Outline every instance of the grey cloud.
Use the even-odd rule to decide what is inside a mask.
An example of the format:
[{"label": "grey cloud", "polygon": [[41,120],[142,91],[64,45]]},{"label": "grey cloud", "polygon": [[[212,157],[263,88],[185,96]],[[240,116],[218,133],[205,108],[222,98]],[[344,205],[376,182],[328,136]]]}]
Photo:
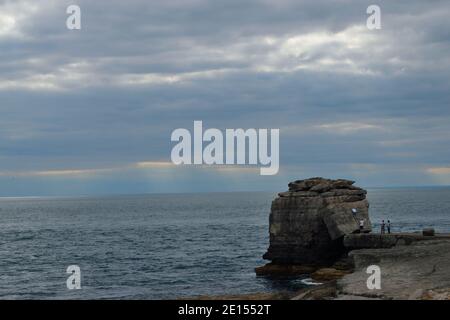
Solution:
[{"label": "grey cloud", "polygon": [[[450,7],[447,1],[381,1],[383,29],[378,31],[365,30],[366,8],[372,2],[360,1],[195,1],[77,1],[82,9],[83,24],[80,32],[65,29],[65,9],[71,1],[42,0],[38,1],[0,1],[0,13],[17,16],[17,30],[0,37],[0,163],[4,171],[93,168],[121,165],[148,160],[167,160],[170,153],[170,132],[177,127],[191,127],[194,120],[203,120],[206,126],[219,128],[274,127],[281,129],[281,164],[304,175],[340,172],[363,179],[370,184],[393,184],[395,172],[402,164],[409,169],[408,174],[398,171],[398,181],[408,184],[423,181],[436,182],[421,171],[430,166],[445,166],[449,164],[450,99],[449,81]],[[352,163],[375,167],[370,177],[365,177]],[[268,187],[280,184],[287,175],[264,181]],[[358,130],[339,133],[346,126],[356,126],[369,123],[379,129],[364,125]],[[120,178],[124,191],[134,178],[130,176],[130,182]],[[206,174],[202,180],[207,186],[212,183]],[[262,185],[257,178],[248,187]]]}]

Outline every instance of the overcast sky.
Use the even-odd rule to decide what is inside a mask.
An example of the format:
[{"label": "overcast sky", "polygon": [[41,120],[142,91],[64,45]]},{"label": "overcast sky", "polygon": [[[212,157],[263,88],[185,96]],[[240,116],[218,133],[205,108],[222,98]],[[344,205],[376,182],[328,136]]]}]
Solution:
[{"label": "overcast sky", "polygon": [[[289,181],[312,176],[352,178],[363,187],[383,186],[448,185],[450,180],[450,3],[446,0],[363,1],[357,0],[328,1],[316,0],[212,1],[196,0],[154,1],[140,0],[74,1],[56,0],[0,1],[0,196],[261,190],[284,191]],[[171,133],[176,128],[192,129],[194,120],[202,120],[205,128],[280,128],[280,173],[274,176],[260,176],[257,167],[176,167],[170,163]],[[66,7],[71,4],[80,5],[82,12],[82,30],[66,29]],[[366,8],[375,2],[382,8],[382,30],[368,30]]]}]

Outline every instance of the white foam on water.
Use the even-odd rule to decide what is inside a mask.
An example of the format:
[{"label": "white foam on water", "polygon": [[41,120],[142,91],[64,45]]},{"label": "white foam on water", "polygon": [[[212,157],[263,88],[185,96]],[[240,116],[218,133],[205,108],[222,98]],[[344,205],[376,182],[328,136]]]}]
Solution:
[{"label": "white foam on water", "polygon": [[312,285],[319,285],[323,284],[319,282],[315,282],[312,278],[307,278],[300,281],[303,283],[303,284],[311,286]]}]

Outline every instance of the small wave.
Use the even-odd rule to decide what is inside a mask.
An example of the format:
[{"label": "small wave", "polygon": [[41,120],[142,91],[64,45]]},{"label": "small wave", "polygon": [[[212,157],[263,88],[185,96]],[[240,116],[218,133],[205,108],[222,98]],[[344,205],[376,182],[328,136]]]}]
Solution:
[{"label": "small wave", "polygon": [[27,235],[25,236],[19,236],[16,238],[12,240],[16,241],[24,241],[33,240],[35,237],[35,235]]},{"label": "small wave", "polygon": [[309,286],[321,285],[323,283],[317,282],[316,282],[311,278],[305,278],[307,279],[302,279],[301,282],[302,283]]}]

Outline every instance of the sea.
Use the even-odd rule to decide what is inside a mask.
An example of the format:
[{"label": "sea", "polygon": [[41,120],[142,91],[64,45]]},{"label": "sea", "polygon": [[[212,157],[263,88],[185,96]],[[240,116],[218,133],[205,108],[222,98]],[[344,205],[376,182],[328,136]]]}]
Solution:
[{"label": "sea", "polygon": [[[272,292],[279,291],[294,291],[311,284],[307,275],[293,278],[257,277],[253,269],[266,263],[262,257],[269,244],[268,233],[270,206],[276,194],[264,192],[240,192],[235,193],[161,194],[88,197],[52,197],[0,198],[0,299],[174,299],[186,297]],[[394,232],[417,232],[426,227],[433,227],[439,232],[450,232],[450,188],[406,188],[370,189],[368,193],[370,204],[370,215],[376,232],[382,219],[391,219]],[[68,289],[67,281],[71,274],[67,273],[68,266],[78,266],[80,270],[80,289]]]}]

